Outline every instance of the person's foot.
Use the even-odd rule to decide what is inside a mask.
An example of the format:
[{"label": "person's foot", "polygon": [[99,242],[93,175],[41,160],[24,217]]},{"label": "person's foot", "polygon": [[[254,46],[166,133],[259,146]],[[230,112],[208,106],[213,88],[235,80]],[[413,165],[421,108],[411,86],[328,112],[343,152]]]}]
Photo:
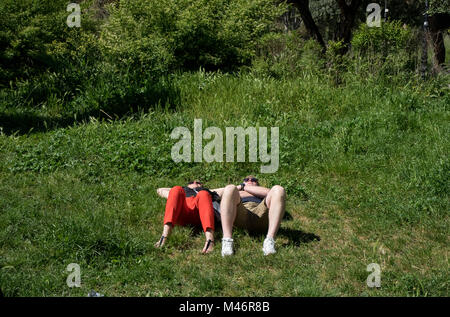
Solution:
[{"label": "person's foot", "polygon": [[266,255],[267,257],[267,255],[276,253],[275,246],[275,242],[273,238],[266,237],[263,244],[263,250],[262,248],[264,255]]},{"label": "person's foot", "polygon": [[165,243],[167,239],[167,237],[165,236],[161,236],[160,240],[157,242],[156,242],[154,246],[157,248],[162,247]]},{"label": "person's foot", "polygon": [[212,252],[214,248],[214,241],[209,239],[209,241],[208,239],[205,243],[204,249],[203,247],[202,253],[205,254]]},{"label": "person's foot", "polygon": [[222,257],[229,256],[233,254],[233,239],[231,238],[223,238],[222,241],[222,249],[221,253]]}]

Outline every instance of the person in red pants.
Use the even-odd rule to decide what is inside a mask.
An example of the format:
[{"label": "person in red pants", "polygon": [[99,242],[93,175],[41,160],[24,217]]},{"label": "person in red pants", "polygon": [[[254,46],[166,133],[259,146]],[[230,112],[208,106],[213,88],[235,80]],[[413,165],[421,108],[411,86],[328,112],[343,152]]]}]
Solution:
[{"label": "person in red pants", "polygon": [[163,246],[175,225],[184,226],[188,225],[201,226],[205,234],[206,240],[202,253],[208,253],[213,251],[214,245],[214,212],[212,198],[210,192],[204,188],[202,183],[198,181],[188,182],[187,187],[176,186],[172,188],[157,188],[158,195],[167,199],[165,210],[163,232],[161,237],[154,247],[159,247]]}]

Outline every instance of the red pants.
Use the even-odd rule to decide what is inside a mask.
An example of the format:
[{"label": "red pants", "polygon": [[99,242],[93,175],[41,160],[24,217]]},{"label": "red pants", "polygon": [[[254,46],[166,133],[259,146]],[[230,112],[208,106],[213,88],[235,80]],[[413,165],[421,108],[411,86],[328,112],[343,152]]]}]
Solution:
[{"label": "red pants", "polygon": [[180,186],[175,186],[170,190],[166,204],[164,220],[164,224],[171,223],[175,225],[185,226],[186,225],[202,226],[204,233],[208,228],[214,231],[214,212],[211,195],[206,191],[201,191],[194,197],[186,197],[184,189]]}]

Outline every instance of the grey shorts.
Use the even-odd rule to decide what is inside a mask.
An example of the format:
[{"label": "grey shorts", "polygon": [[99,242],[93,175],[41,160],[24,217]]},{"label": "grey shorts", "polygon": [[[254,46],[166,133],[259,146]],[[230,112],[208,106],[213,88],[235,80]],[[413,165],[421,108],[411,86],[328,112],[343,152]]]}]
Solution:
[{"label": "grey shorts", "polygon": [[262,233],[266,232],[268,229],[268,223],[269,225],[268,216],[269,210],[265,203],[265,198],[260,203],[252,202],[239,203],[237,207],[237,211],[236,218],[234,224],[236,227],[248,230],[249,232]]}]

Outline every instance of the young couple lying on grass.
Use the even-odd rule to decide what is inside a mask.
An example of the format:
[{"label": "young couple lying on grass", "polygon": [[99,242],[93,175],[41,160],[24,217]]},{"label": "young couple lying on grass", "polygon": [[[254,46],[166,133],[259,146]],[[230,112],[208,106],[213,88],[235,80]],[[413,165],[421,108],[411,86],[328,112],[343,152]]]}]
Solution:
[{"label": "young couple lying on grass", "polygon": [[[274,240],[285,212],[285,202],[286,194],[284,188],[278,185],[274,186],[270,189],[260,186],[257,179],[252,176],[247,176],[240,185],[228,185],[222,188],[210,190],[203,187],[202,183],[198,181],[189,182],[185,187],[177,186],[170,188],[160,188],[156,191],[160,196],[167,199],[165,211],[163,232],[161,238],[154,246],[159,247],[163,246],[175,225],[188,225],[201,226],[205,234],[206,240],[202,253],[213,252],[214,244],[215,216],[222,226],[223,235],[221,256],[233,255],[233,245],[232,232],[233,226],[245,229],[251,232],[268,233],[262,246],[264,255],[276,253]],[[219,211],[219,200],[220,202],[220,214]]]}]

